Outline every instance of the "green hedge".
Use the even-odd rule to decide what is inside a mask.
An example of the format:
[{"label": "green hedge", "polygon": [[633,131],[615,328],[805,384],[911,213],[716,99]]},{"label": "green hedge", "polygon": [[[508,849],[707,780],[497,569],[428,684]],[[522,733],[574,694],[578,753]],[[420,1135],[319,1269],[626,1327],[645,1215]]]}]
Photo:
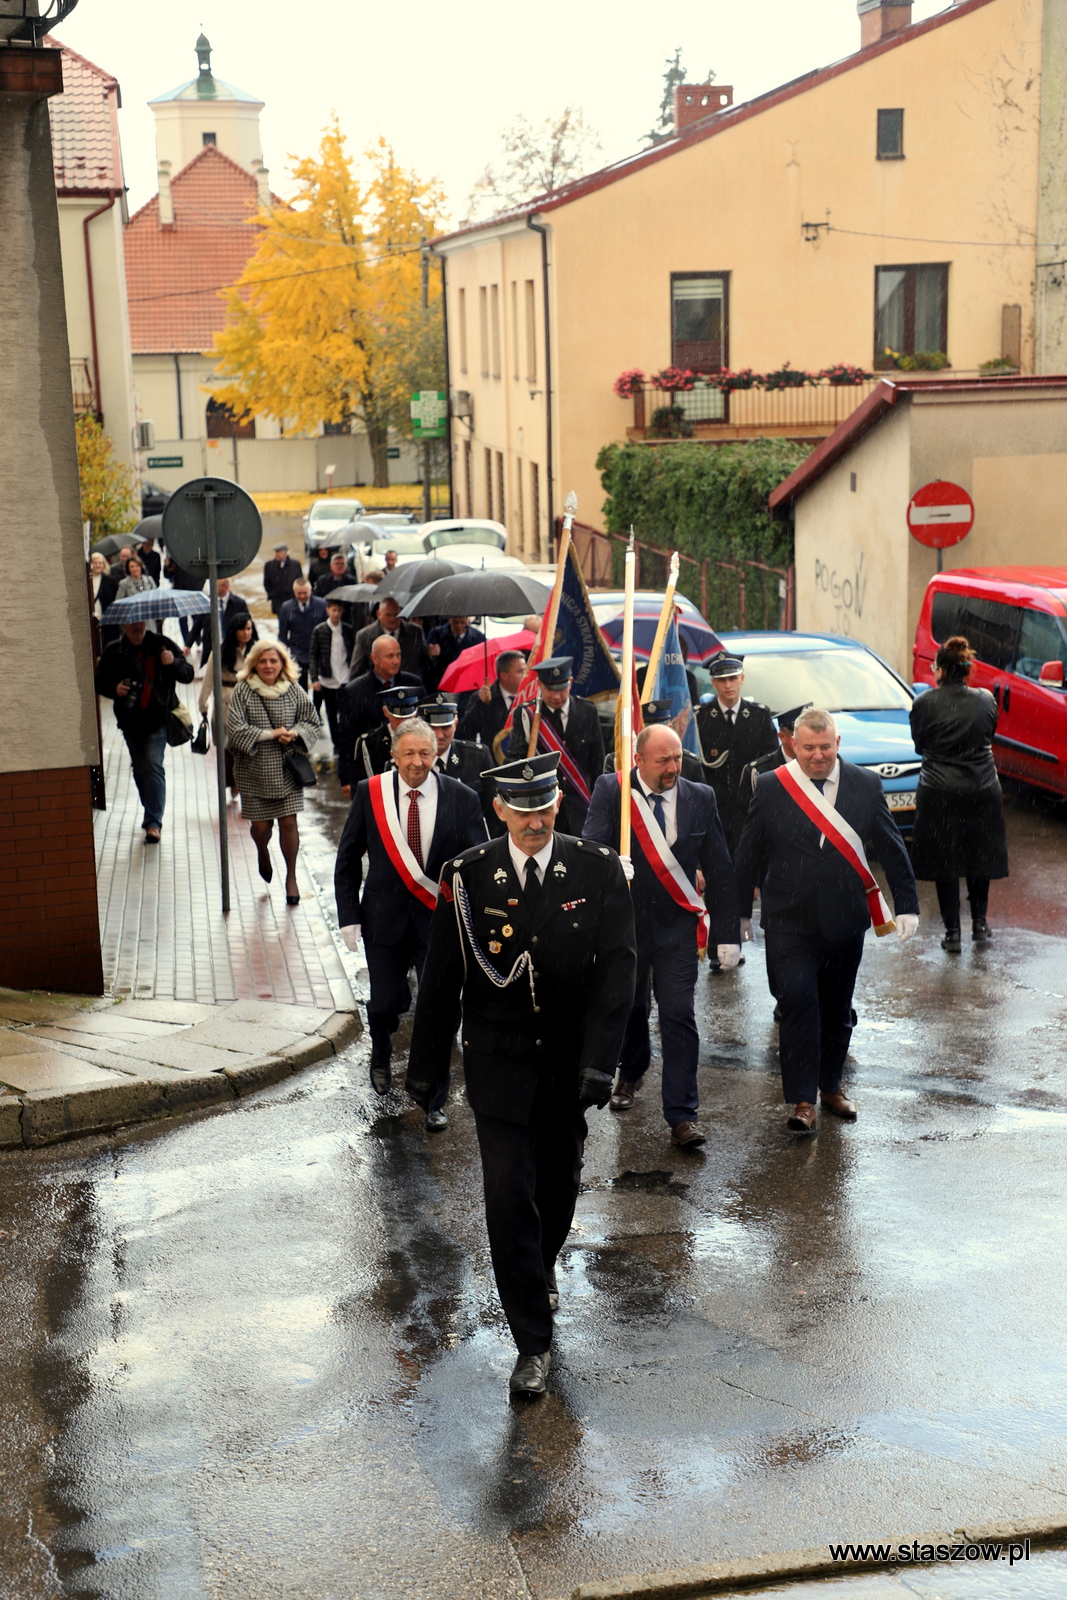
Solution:
[{"label": "green hedge", "polygon": [[[717,445],[681,442],[661,445],[609,444],[600,451],[596,464],[607,495],[603,509],[607,530],[626,536],[632,523],[637,538],[668,552],[674,549],[700,560],[723,561],[755,560],[782,567],[793,560],[791,526],[773,519],[768,508],[768,495],[809,455],[808,447],[780,439],[762,438],[748,442]],[[749,572],[745,608],[741,613],[737,581],[730,574],[709,570],[708,609],[710,619],[718,628],[739,626],[743,615],[746,626],[778,626],[778,579]],[[640,554],[640,581],[643,588],[661,588],[666,580],[666,555],[661,561],[642,550]],[[701,599],[699,571],[685,562],[681,564],[679,588],[697,603]],[[621,546],[613,546],[614,578],[621,582]]]}]

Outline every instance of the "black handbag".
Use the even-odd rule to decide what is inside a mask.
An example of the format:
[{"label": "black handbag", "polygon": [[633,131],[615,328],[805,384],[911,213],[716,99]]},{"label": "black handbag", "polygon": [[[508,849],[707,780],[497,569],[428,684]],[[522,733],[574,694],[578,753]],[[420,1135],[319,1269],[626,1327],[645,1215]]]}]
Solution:
[{"label": "black handbag", "polygon": [[302,788],[317,786],[317,777],[314,767],[306,754],[291,744],[283,750],[283,761],[293,779]]},{"label": "black handbag", "polygon": [[198,730],[192,742],[191,748],[193,752],[199,755],[204,755],[208,752],[210,743],[209,730],[209,725],[207,717],[203,716]]},{"label": "black handbag", "polygon": [[179,703],[167,711],[166,730],[166,741],[169,746],[176,747],[190,742],[193,738],[191,714],[183,704]]}]

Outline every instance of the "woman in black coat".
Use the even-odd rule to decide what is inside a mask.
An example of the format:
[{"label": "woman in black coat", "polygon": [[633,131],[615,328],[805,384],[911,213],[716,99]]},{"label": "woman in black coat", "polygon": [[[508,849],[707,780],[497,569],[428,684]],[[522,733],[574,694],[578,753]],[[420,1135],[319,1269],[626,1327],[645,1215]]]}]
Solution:
[{"label": "woman in black coat", "polygon": [[959,878],[966,877],[971,909],[973,940],[982,943],[991,937],[987,914],[990,879],[1008,876],[1008,857],[1002,797],[991,746],[999,712],[991,692],[966,685],[974,654],[965,638],[956,635],[939,647],[935,660],[937,687],[920,695],[913,704],[910,718],[913,741],[922,760],[911,852],[916,878],[935,881],[945,932],[941,947],[954,954],[961,951]]}]

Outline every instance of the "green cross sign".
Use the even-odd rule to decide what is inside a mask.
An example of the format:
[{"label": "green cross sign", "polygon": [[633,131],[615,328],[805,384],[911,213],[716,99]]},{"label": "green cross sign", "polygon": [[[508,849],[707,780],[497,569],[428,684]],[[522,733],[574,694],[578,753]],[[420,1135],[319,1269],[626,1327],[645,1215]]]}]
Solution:
[{"label": "green cross sign", "polygon": [[446,434],[446,423],[448,415],[448,394],[443,391],[419,391],[411,394],[410,407],[410,414],[413,420],[414,439],[444,438]]}]

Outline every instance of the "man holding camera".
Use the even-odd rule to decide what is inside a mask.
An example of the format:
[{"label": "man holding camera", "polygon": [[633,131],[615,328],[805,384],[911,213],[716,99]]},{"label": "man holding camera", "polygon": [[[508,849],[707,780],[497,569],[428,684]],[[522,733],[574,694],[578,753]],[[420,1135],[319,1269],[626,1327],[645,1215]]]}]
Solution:
[{"label": "man holding camera", "polygon": [[159,844],[166,797],[164,762],[168,712],[177,702],[176,683],[193,681],[193,667],[163,634],[150,631],[144,621],[123,625],[118,639],[104,650],[95,677],[96,692],[114,701],[116,718],[129,750],[134,780],[144,808],[143,827],[146,843]]}]

